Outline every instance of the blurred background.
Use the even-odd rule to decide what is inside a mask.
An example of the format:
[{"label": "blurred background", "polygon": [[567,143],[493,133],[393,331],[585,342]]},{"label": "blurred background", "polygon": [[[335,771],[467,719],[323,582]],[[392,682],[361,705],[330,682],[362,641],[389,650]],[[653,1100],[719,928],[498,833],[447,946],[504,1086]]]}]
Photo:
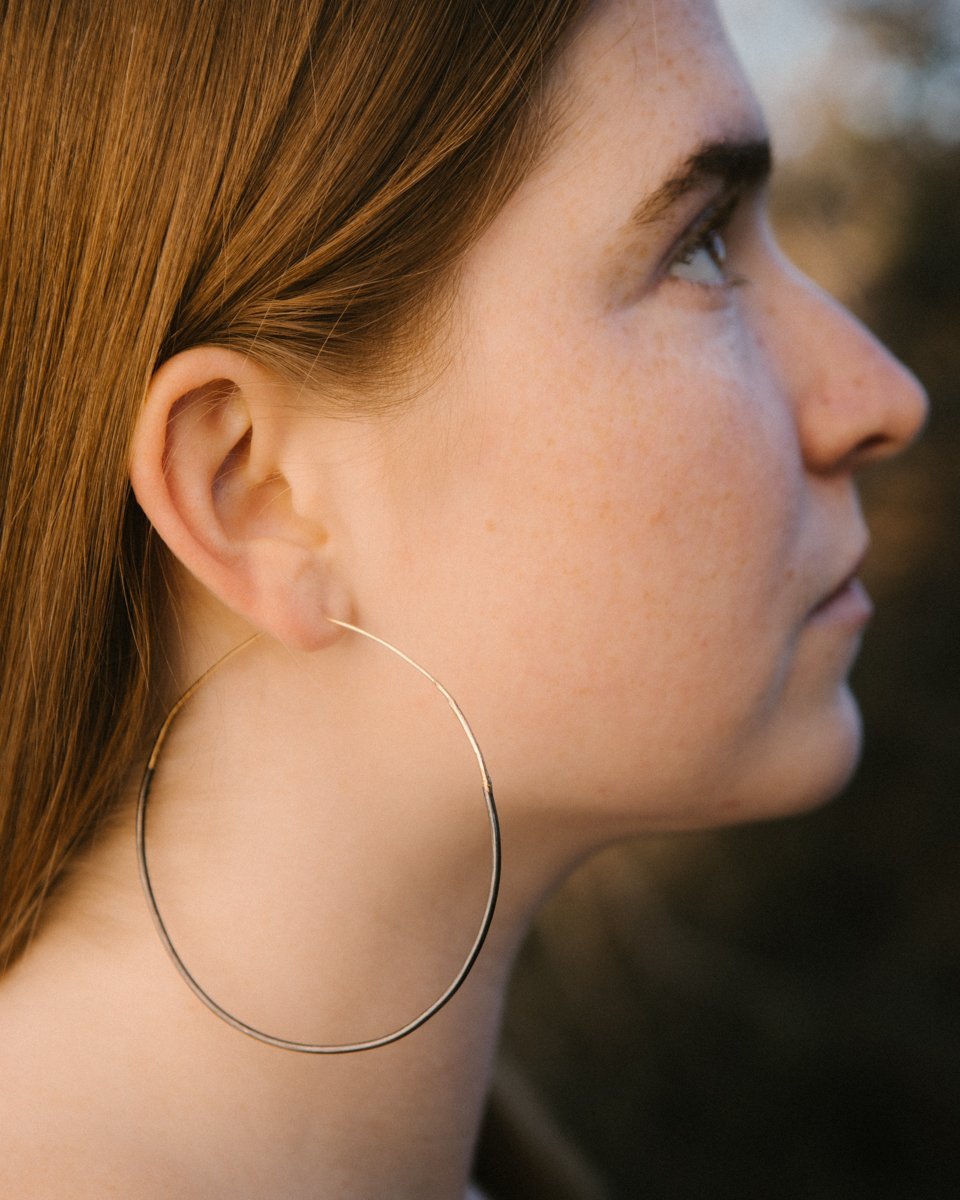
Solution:
[{"label": "blurred background", "polygon": [[[509,1082],[520,1071],[575,1146],[594,1164],[611,1200],[769,1200],[954,1200],[960,1190],[960,557],[960,0],[727,0],[721,6],[770,117],[780,164],[773,207],[781,240],[800,266],[848,304],[924,380],[934,405],[927,437],[907,458],[864,479],[865,502],[876,542],[865,578],[879,605],[855,679],[867,726],[867,751],[857,781],[843,798],[820,812],[788,822],[645,842],[608,853],[577,874],[551,904],[524,948],[506,1023],[500,1073]],[[516,1195],[555,1200],[562,1188],[513,1182]]]}]

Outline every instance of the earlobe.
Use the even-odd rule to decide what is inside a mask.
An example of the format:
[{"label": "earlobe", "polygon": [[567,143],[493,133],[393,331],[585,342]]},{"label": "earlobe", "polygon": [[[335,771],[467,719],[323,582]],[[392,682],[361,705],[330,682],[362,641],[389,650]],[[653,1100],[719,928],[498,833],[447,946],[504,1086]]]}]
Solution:
[{"label": "earlobe", "polygon": [[282,464],[293,437],[291,407],[281,402],[285,384],[262,366],[233,351],[216,347],[195,347],[169,360],[154,374],[132,440],[129,461],[130,481],[141,508],[172,553],[209,592],[249,623],[286,644],[303,649],[315,649],[337,638],[338,630],[327,618],[349,619],[348,594],[335,569],[329,531],[321,513],[312,510],[316,499],[295,496]]}]

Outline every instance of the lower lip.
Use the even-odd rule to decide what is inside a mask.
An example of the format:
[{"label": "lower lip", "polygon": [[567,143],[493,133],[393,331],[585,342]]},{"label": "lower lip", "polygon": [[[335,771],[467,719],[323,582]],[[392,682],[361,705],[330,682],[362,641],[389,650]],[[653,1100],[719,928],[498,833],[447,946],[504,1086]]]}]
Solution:
[{"label": "lower lip", "polygon": [[861,628],[867,624],[874,612],[873,605],[868,594],[859,579],[855,578],[816,607],[811,613],[809,619],[813,623],[830,622],[844,624],[856,628]]}]

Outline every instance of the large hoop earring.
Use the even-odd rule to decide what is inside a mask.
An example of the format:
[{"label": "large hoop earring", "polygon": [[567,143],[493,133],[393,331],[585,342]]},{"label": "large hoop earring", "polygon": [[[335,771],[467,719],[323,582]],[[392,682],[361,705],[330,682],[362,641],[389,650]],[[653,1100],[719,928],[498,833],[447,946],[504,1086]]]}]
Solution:
[{"label": "large hoop earring", "polygon": [[149,909],[159,936],[180,975],[198,998],[215,1014],[234,1029],[268,1045],[287,1050],[310,1054],[343,1054],[375,1049],[396,1042],[421,1027],[451,999],[463,984],[478,957],[491,925],[499,891],[501,871],[501,846],[499,822],[489,773],[474,734],[462,711],[445,687],[424,668],[389,642],[352,624],[327,617],[332,623],[384,647],[423,675],[444,698],[467,738],[480,770],[482,789],[490,830],[492,862],[488,895],[482,920],[474,941],[457,975],[438,999],[411,1021],[389,1033],[373,1039],[345,1044],[318,1044],[295,1041],[272,1035],[249,1025],[226,1010],[211,997],[193,976],[179,955],[160,913],[150,877],[146,852],[147,808],[155,770],[170,728],[185,705],[206,681],[224,665],[262,636],[255,634],[222,657],[190,686],[173,706],[162,723],[148,759],[139,793],[136,824],[136,842],[140,876]]}]

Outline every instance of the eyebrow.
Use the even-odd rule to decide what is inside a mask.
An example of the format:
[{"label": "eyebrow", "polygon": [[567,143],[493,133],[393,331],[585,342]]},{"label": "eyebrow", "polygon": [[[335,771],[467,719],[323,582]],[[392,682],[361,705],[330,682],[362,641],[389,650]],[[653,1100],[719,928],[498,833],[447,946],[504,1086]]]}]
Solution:
[{"label": "eyebrow", "polygon": [[720,182],[727,191],[744,190],[762,185],[769,179],[773,164],[773,155],[769,138],[745,140],[720,140],[706,143],[689,156],[679,171],[663,183],[633,210],[629,225],[633,227],[646,227],[662,220],[669,210],[678,200],[712,182]]}]

